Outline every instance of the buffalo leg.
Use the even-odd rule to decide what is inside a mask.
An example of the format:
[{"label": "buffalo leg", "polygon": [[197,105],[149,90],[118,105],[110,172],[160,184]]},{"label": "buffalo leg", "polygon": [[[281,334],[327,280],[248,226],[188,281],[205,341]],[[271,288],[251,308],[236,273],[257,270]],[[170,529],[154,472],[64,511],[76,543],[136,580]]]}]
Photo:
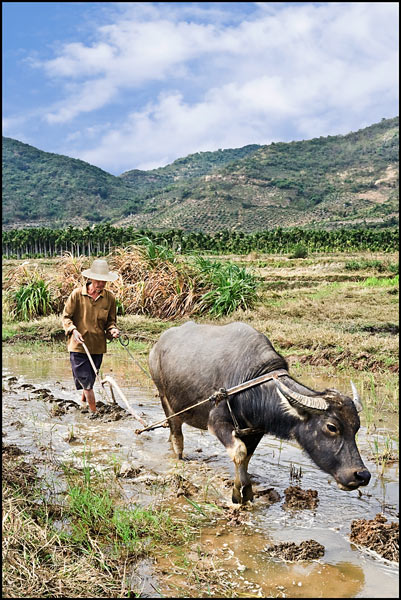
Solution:
[{"label": "buffalo leg", "polygon": [[[239,441],[246,447],[246,456],[239,462],[234,460],[235,470],[235,474],[232,501],[235,503],[239,503],[243,504],[248,501],[252,501],[254,496],[251,481],[248,472],[248,464],[258,444],[262,437],[262,435],[252,435],[242,439],[243,440],[236,439]],[[232,435],[236,435],[234,431]]]},{"label": "buffalo leg", "polygon": [[232,494],[232,502],[239,504],[244,504],[253,499],[252,485],[247,470],[249,461],[254,451],[262,436],[261,435],[249,436],[242,441],[236,434],[232,422],[219,420],[217,427],[209,426],[210,431],[221,441],[234,464],[235,468],[234,484]]},{"label": "buffalo leg", "polygon": [[232,494],[232,499],[233,503],[244,504],[249,501],[253,501],[253,493],[252,486],[247,470],[249,459],[247,456],[242,462],[238,463],[234,461],[235,469],[234,484]]},{"label": "buffalo leg", "polygon": [[[182,424],[181,420],[177,417],[173,417],[168,420],[170,431],[170,440],[172,444],[173,449],[178,459],[182,460],[183,456],[183,449],[184,443],[182,431]],[[174,414],[174,413],[166,397],[160,395],[162,406],[165,413],[166,417],[169,417]]]}]

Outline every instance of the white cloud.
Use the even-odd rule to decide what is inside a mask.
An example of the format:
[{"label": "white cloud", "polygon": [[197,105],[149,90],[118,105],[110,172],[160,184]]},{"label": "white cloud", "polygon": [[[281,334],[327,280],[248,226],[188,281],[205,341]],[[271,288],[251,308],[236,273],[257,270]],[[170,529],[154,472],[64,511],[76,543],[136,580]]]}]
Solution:
[{"label": "white cloud", "polygon": [[53,110],[44,115],[44,119],[50,124],[61,123],[72,120],[73,118],[82,113],[88,113],[102,107],[106,104],[113,100],[117,92],[116,88],[110,85],[108,81],[104,79],[90,80],[79,86],[74,86],[75,90],[74,94],[70,98],[68,103],[61,103],[61,106],[53,108]]},{"label": "white cloud", "polygon": [[[274,88],[274,82],[255,81],[233,90],[231,84],[223,88],[210,91],[204,100],[195,104],[186,103],[182,95],[178,93],[161,96],[158,101],[148,106],[145,110],[131,113],[124,124],[104,135],[96,147],[89,151],[82,151],[79,156],[86,161],[116,170],[120,165],[121,171],[133,168],[147,169],[171,162],[178,157],[199,151],[216,150],[220,148],[237,147],[251,143],[268,143],[272,140],[273,128],[269,123],[268,115],[284,118],[285,109],[274,94],[264,98],[264,94]],[[250,112],[249,101],[255,103]],[[155,155],[160,159],[155,161]]]},{"label": "white cloud", "polygon": [[56,58],[43,63],[36,61],[35,66],[39,67],[43,66],[45,70],[50,77],[66,77],[75,78],[83,76],[92,76],[105,71],[106,65],[112,63],[113,57],[113,47],[105,43],[96,44],[90,48],[81,43],[71,43],[64,46],[62,55]]},{"label": "white cloud", "polygon": [[7,135],[11,131],[22,126],[26,123],[27,118],[23,116],[13,117],[7,117],[3,116],[2,121],[3,133]]},{"label": "white cloud", "polygon": [[[62,122],[70,120],[81,112],[88,112],[108,104],[120,90],[134,90],[151,81],[165,81],[169,78],[181,78],[189,76],[188,61],[211,52],[214,34],[213,27],[182,23],[172,23],[160,20],[148,23],[141,23],[122,21],[117,24],[102,27],[99,32],[107,41],[86,48],[82,43],[67,44],[60,56],[53,60],[41,63],[36,62],[36,67],[43,67],[48,76],[60,79],[66,78],[68,82],[66,98],[56,110],[48,118],[53,122]],[[71,86],[69,80],[87,80],[82,84],[76,85],[73,94],[67,94]],[[95,89],[96,99],[89,99],[92,85]]]},{"label": "white cloud", "polygon": [[[52,127],[73,124],[85,114],[87,125],[97,129],[102,110],[115,106],[114,121],[107,112],[108,127],[99,127],[98,138],[70,135],[65,145],[75,144],[71,154],[115,172],[169,162],[190,152],[282,140],[292,131],[292,139],[341,132],[364,112],[368,121],[382,103],[383,116],[395,116],[384,111],[397,106],[398,40],[398,2],[265,3],[245,3],[249,12],[240,19],[234,14],[230,15],[221,3],[113,3],[113,21],[97,29],[94,43],[88,44],[78,42],[66,44],[52,60],[34,63],[60,87],[63,97],[43,113],[43,119]],[[93,124],[87,121],[93,112]]]}]

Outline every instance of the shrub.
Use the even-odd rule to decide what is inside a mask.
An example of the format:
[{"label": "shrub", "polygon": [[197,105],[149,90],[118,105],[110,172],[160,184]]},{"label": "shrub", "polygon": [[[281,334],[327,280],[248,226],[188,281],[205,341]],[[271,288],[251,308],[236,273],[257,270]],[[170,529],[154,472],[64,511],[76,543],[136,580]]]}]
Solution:
[{"label": "shrub", "polygon": [[345,269],[350,270],[361,270],[374,269],[380,272],[386,271],[386,265],[382,261],[376,260],[352,260],[345,263]]},{"label": "shrub", "polygon": [[[239,308],[250,308],[257,297],[256,290],[258,280],[245,269],[231,263],[212,262],[199,256],[194,259],[180,256],[167,247],[148,240],[146,244],[140,246],[132,245],[114,250],[107,258],[111,270],[118,272],[119,278],[108,287],[115,294],[118,315],[143,314],[151,317],[171,320],[203,313],[208,311],[217,316],[229,314]],[[82,270],[89,266],[90,258],[82,256],[73,257],[70,253],[65,253],[59,260],[45,282],[36,265],[26,262],[8,274],[3,286],[7,293],[11,314],[22,321],[62,311],[69,294],[83,282]]]},{"label": "shrub", "polygon": [[306,258],[308,255],[308,250],[306,246],[302,243],[298,243],[294,248],[293,252],[290,256],[290,258]]},{"label": "shrub", "polygon": [[47,284],[41,279],[36,279],[29,283],[21,285],[17,291],[13,292],[12,297],[14,301],[14,313],[16,318],[20,320],[27,321],[42,316],[50,314],[52,307],[52,303],[51,294]]},{"label": "shrub", "polygon": [[197,257],[196,261],[196,265],[200,272],[208,291],[203,294],[201,298],[200,304],[203,309],[208,311],[215,316],[220,316],[230,314],[239,308],[246,309],[252,307],[257,297],[257,292],[258,282],[257,278],[245,269],[231,263],[226,264],[215,261],[210,261],[201,257]]}]

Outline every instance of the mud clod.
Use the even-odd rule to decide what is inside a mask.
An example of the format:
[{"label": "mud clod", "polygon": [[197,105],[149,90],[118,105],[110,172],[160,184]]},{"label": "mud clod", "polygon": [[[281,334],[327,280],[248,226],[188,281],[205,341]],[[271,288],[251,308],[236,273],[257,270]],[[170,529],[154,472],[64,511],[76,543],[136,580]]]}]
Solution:
[{"label": "mud clod", "polygon": [[141,472],[143,468],[142,466],[137,467],[133,467],[128,461],[124,461],[121,465],[119,472],[117,476],[119,477],[126,478],[136,478]]},{"label": "mud clod", "polygon": [[242,525],[248,520],[248,516],[245,511],[247,510],[241,505],[237,507],[229,507],[226,514],[227,518],[227,525],[232,525],[236,526],[238,525]]},{"label": "mud clod", "polygon": [[397,463],[398,461],[398,457],[395,453],[390,450],[387,450],[383,452],[378,454],[372,454],[368,456],[369,460],[375,461],[378,464],[383,464],[385,465],[391,463]]},{"label": "mud clod", "polygon": [[14,444],[6,445],[3,442],[2,447],[2,456],[5,457],[19,456],[26,453],[22,450]]},{"label": "mud clod", "polygon": [[317,559],[323,556],[325,552],[325,547],[313,539],[311,540],[304,541],[297,545],[293,542],[286,542],[266,547],[263,551],[272,557],[276,557],[289,562]]},{"label": "mud clod", "polygon": [[198,492],[198,487],[185,478],[178,474],[173,474],[168,480],[169,485],[177,497],[184,496],[188,497],[192,496]]},{"label": "mud clod", "polygon": [[27,383],[26,383],[18,385],[18,388],[26,390],[34,390],[35,388],[35,386],[31,384]]},{"label": "mud clod", "polygon": [[318,496],[318,492],[315,490],[303,490],[298,486],[291,486],[284,490],[285,496],[285,503],[283,504],[283,508],[310,509],[316,508],[319,501]]},{"label": "mud clod", "polygon": [[64,415],[66,413],[66,409],[61,406],[57,405],[53,405],[51,409],[51,415],[54,417],[56,417]]},{"label": "mud clod", "polygon": [[[35,389],[35,386],[30,386],[29,389],[34,389],[34,391],[31,393],[41,395],[43,399],[47,399],[54,398],[54,397],[50,390],[46,388],[37,388]],[[19,386],[22,387],[24,386]]]},{"label": "mud clod", "polygon": [[271,504],[278,502],[281,500],[280,494],[275,490],[272,488],[266,488],[268,489],[263,489],[255,491],[255,497],[259,497],[263,496],[263,500]]},{"label": "mud clod", "polygon": [[360,519],[352,521],[351,528],[350,541],[370,549],[374,551],[385,559],[392,561],[399,562],[399,524],[396,522],[388,523],[386,518],[381,514],[377,514],[373,520]]},{"label": "mud clod", "polygon": [[4,484],[8,484],[15,488],[19,489],[26,493],[27,497],[31,495],[35,484],[38,479],[36,468],[32,465],[19,458],[15,458],[26,454],[26,453],[13,444],[7,446],[3,444],[2,447],[2,480]]},{"label": "mud clod", "polygon": [[121,407],[117,404],[110,405],[101,404],[97,404],[97,412],[92,414],[89,418],[96,419],[100,419],[105,422],[116,421],[130,416],[125,409]]}]

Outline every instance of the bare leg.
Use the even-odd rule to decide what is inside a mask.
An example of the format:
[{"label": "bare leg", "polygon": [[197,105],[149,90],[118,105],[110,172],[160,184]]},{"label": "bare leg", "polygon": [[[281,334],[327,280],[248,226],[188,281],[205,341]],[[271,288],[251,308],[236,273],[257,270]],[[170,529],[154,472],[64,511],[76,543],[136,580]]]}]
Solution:
[{"label": "bare leg", "polygon": [[82,390],[81,402],[82,401],[84,403],[86,403],[86,400],[84,390]]},{"label": "bare leg", "polygon": [[94,393],[93,389],[88,389],[90,390],[83,390],[83,393],[91,411],[94,413],[96,412],[96,402]]}]

